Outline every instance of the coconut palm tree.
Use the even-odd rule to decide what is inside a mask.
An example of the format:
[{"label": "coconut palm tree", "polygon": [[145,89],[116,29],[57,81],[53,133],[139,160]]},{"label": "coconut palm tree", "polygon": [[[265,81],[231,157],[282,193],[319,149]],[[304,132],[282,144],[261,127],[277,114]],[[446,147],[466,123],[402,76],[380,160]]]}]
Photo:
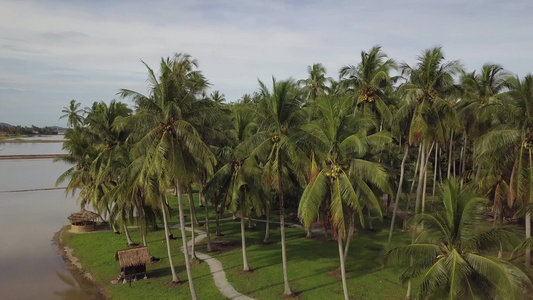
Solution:
[{"label": "coconut palm tree", "polygon": [[153,70],[146,65],[149,74],[150,94],[146,96],[130,90],[121,90],[119,95],[133,99],[138,109],[137,114],[130,118],[126,118],[125,124],[131,122],[138,132],[133,152],[144,155],[144,163],[141,168],[141,177],[145,178],[143,182],[150,182],[151,178],[156,177],[161,183],[159,195],[161,199],[161,207],[164,212],[164,205],[163,198],[166,190],[172,187],[176,188],[178,199],[183,248],[190,290],[193,299],[197,299],[188,252],[184,218],[182,192],[184,185],[194,179],[189,176],[195,172],[197,165],[204,165],[207,170],[211,171],[216,162],[214,156],[207,145],[203,142],[193,124],[210,112],[203,109],[204,101],[198,100],[207,86],[207,82],[200,71],[196,70],[198,63],[187,54],[177,54],[171,59],[161,59],[159,79],[155,74]]},{"label": "coconut palm tree", "polygon": [[363,107],[363,112],[366,113],[371,111],[377,113],[384,124],[389,125],[392,119],[392,115],[388,106],[385,90],[387,86],[397,78],[390,79],[389,72],[397,68],[395,61],[391,59],[382,51],[380,46],[374,46],[369,52],[361,51],[361,61],[357,66],[353,65],[346,65],[340,70],[341,84],[353,92],[356,97],[356,104]]},{"label": "coconut palm tree", "polygon": [[223,93],[219,93],[221,92],[217,90],[213,92],[209,95],[210,100],[211,100],[218,104],[223,104],[226,100],[225,96]]},{"label": "coconut palm tree", "polygon": [[455,299],[521,299],[531,283],[527,276],[518,268],[512,264],[487,255],[483,251],[499,247],[500,242],[509,242],[513,236],[509,231],[500,228],[486,229],[483,225],[484,220],[482,213],[485,209],[488,199],[477,197],[473,189],[469,187],[462,188],[459,180],[453,178],[443,184],[440,196],[443,207],[433,214],[421,214],[414,217],[411,221],[413,225],[424,223],[424,230],[413,244],[392,249],[387,254],[388,261],[408,264],[414,260],[401,277],[403,281],[420,276],[422,280],[417,298],[422,299],[438,299],[442,298]]},{"label": "coconut palm tree", "polygon": [[[466,153],[469,145],[469,141],[473,141],[481,136],[492,126],[505,120],[508,116],[503,114],[508,110],[502,108],[502,101],[509,86],[508,84],[511,74],[497,64],[484,64],[479,75],[474,71],[470,73],[463,72],[461,79],[461,85],[463,89],[463,95],[458,103],[456,108],[464,129],[463,158],[461,163],[462,169],[460,172],[464,173],[466,170]],[[479,182],[482,164],[478,164],[478,168],[475,177],[475,183]]]},{"label": "coconut palm tree", "polygon": [[398,121],[407,118],[411,119],[409,130],[409,144],[420,145],[422,157],[421,161],[415,207],[415,214],[419,212],[422,195],[423,180],[427,166],[427,157],[435,142],[444,142],[447,137],[447,129],[453,125],[458,126],[453,105],[446,98],[457,93],[458,87],[454,84],[453,75],[460,71],[460,65],[458,61],[446,62],[440,47],[426,50],[419,56],[416,68],[405,64],[401,66],[403,76],[407,76],[409,80],[400,87],[400,93],[405,100],[403,104],[398,110],[396,114]]},{"label": "coconut palm tree", "polygon": [[[69,181],[66,188],[66,194],[79,192],[77,199],[78,204],[83,208],[90,205],[102,216],[109,211],[109,207],[105,205],[98,205],[103,203],[99,200],[103,197],[105,187],[97,182],[97,173],[93,165],[94,161],[98,158],[101,152],[99,145],[94,136],[90,134],[87,127],[77,126],[66,131],[65,136],[65,141],[62,148],[68,152],[68,156],[55,159],[74,165],[59,176],[56,182],[56,186],[67,180]],[[113,232],[118,232],[113,223],[109,218],[109,223]]]},{"label": "coconut palm tree", "polygon": [[213,177],[206,186],[206,193],[213,194],[216,189],[223,199],[223,205],[227,206],[230,211],[236,213],[239,209],[240,213],[243,265],[243,271],[251,271],[248,262],[246,248],[245,230],[244,219],[252,213],[252,209],[255,210],[256,214],[261,215],[263,208],[263,203],[262,201],[265,197],[261,184],[261,169],[256,165],[252,163],[246,163],[246,159],[239,159],[235,158],[232,162],[225,165],[216,172]]},{"label": "coconut palm tree", "polygon": [[[533,75],[529,74],[523,78],[525,79],[513,78],[509,82],[511,90],[506,94],[509,96],[507,110],[511,116],[509,120],[508,124],[501,125],[488,132],[476,142],[476,152],[480,161],[490,161],[493,168],[507,168],[512,170],[510,176],[509,182],[510,190],[510,199],[513,203],[515,199],[525,205],[533,202],[533,172],[529,172],[533,169],[533,150],[532,152],[533,141]],[[525,219],[526,238],[531,238],[531,215],[527,212]],[[525,264],[529,269],[531,262],[531,255],[530,248],[526,246]]]},{"label": "coconut palm tree", "polygon": [[[449,128],[459,127],[452,102],[445,100],[458,92],[458,87],[454,82],[453,75],[457,74],[461,69],[459,62],[455,61],[446,62],[440,46],[432,49],[425,50],[417,59],[416,67],[412,67],[406,64],[401,65],[402,76],[408,77],[408,81],[401,86],[399,92],[405,100],[394,116],[399,120],[410,119],[409,134],[409,144],[419,145],[420,157],[415,206],[415,214],[420,213],[420,207],[424,212],[424,205],[426,181],[426,173],[430,154],[436,143],[441,143],[446,140]],[[410,280],[406,297],[410,298],[412,282]],[[413,230],[413,241],[417,230]]]},{"label": "coconut palm tree", "polygon": [[307,93],[309,101],[315,101],[320,95],[324,94],[327,87],[327,83],[332,79],[326,76],[326,69],[321,63],[317,63],[307,67],[308,78],[300,80],[297,82],[303,89]]},{"label": "coconut palm tree", "polygon": [[383,131],[367,136],[367,131],[376,125],[370,120],[360,114],[352,115],[352,97],[335,97],[331,96],[323,99],[317,103],[319,115],[315,122],[303,126],[301,136],[304,141],[311,144],[313,160],[312,168],[316,169],[303,193],[298,212],[306,228],[318,217],[320,209],[325,206],[331,227],[337,237],[338,242],[342,280],[345,299],[348,299],[345,271],[345,258],[343,241],[346,241],[346,249],[348,249],[349,237],[354,231],[347,232],[354,224],[348,225],[346,218],[355,212],[359,212],[364,227],[364,219],[362,215],[362,209],[365,205],[375,210],[381,215],[379,202],[371,186],[377,186],[383,191],[388,189],[387,175],[384,170],[379,164],[364,159],[371,151],[372,146],[380,145],[391,141],[390,134]]},{"label": "coconut palm tree", "polygon": [[[129,133],[127,130],[119,130],[112,127],[116,119],[131,115],[131,110],[123,103],[112,100],[109,105],[103,102],[96,103],[93,110],[87,116],[85,123],[87,126],[87,132],[91,136],[92,142],[98,151],[98,155],[91,163],[90,171],[93,177],[93,181],[89,185],[92,192],[91,199],[92,206],[97,208],[101,212],[103,211],[110,214],[110,224],[114,225],[114,221],[111,215],[111,210],[116,199],[104,196],[118,183],[118,172],[114,172],[111,167],[113,160],[113,153],[116,148],[123,145]],[[123,227],[128,237],[127,227]],[[129,237],[128,238],[128,243],[133,243]]]},{"label": "coconut palm tree", "polygon": [[251,158],[247,164],[246,157],[239,157],[237,153],[233,150],[237,145],[243,142],[257,132],[258,127],[255,121],[256,112],[245,105],[240,104],[233,107],[232,112],[232,126],[231,130],[226,131],[228,138],[228,146],[232,148],[232,156],[226,164],[219,168],[207,184],[204,191],[210,197],[214,196],[222,198],[222,205],[235,214],[240,209],[241,219],[242,252],[243,254],[243,271],[250,271],[246,253],[245,229],[244,224],[244,217],[251,215],[252,207],[259,216],[264,210],[263,199],[266,199],[261,184],[261,170],[258,165],[253,163]]},{"label": "coconut palm tree", "polygon": [[284,277],[284,294],[289,295],[293,294],[288,278],[285,235],[285,213],[284,184],[289,177],[294,178],[303,184],[304,180],[304,171],[308,161],[305,154],[290,137],[298,127],[306,121],[307,117],[302,107],[303,103],[300,91],[292,80],[278,82],[273,78],[273,87],[271,92],[265,84],[259,81],[261,92],[262,100],[259,104],[260,131],[239,145],[236,151],[240,157],[250,157],[263,165],[263,183],[265,187],[276,191],[279,195],[280,223],[283,271]]},{"label": "coconut palm tree", "polygon": [[83,124],[83,118],[84,110],[80,109],[81,103],[77,103],[74,99],[70,101],[70,105],[68,107],[64,107],[62,111],[65,114],[60,117],[60,119],[67,118],[67,125],[69,128],[73,128],[79,126]]},{"label": "coconut palm tree", "polygon": [[[149,225],[155,224],[156,215],[155,213],[158,209],[158,203],[147,203],[146,192],[139,184],[139,166],[143,159],[134,159],[131,154],[131,145],[126,144],[115,148],[112,153],[110,162],[105,167],[102,173],[116,173],[116,180],[113,187],[103,198],[114,199],[113,204],[112,215],[117,216],[120,224],[124,227],[125,234],[129,233],[126,225],[136,219],[143,242],[146,247],[146,232]],[[127,239],[129,244],[134,243],[127,234]],[[111,200],[103,199],[104,202],[111,202]],[[102,177],[107,176],[102,174]]]}]

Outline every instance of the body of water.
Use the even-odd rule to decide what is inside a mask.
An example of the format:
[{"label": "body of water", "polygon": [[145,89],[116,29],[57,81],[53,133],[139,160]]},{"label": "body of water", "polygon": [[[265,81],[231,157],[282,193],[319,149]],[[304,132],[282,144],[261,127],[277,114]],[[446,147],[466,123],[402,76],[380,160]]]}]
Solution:
[{"label": "body of water", "polygon": [[[62,258],[57,252],[57,247],[52,244],[53,235],[64,225],[69,224],[67,217],[73,212],[79,211],[75,198],[69,196],[65,198],[65,190],[59,190],[22,192],[6,192],[6,191],[39,189],[55,187],[57,177],[71,166],[61,162],[55,162],[51,159],[34,159],[32,160],[6,160],[0,161],[0,299],[91,299],[90,295],[83,291],[68,270]],[[45,154],[52,153],[61,148],[61,143],[52,143],[30,144],[1,144],[0,147],[10,146],[12,154],[23,154],[28,145],[33,145],[34,152],[29,154]],[[5,154],[1,150],[0,155]]]},{"label": "body of water", "polygon": [[22,137],[14,137],[16,138],[7,137],[10,139],[32,140],[37,140],[56,141],[61,141],[64,139],[64,135],[63,134],[60,134],[56,135],[38,135]]},{"label": "body of water", "polygon": [[[0,155],[23,155],[46,154],[62,154],[66,153],[62,148],[62,142],[56,142],[38,143],[26,142],[24,143],[0,143]],[[62,135],[57,135],[53,136],[39,136],[19,138],[22,140],[33,141],[41,140],[54,141],[59,141],[63,140],[64,136]]]}]

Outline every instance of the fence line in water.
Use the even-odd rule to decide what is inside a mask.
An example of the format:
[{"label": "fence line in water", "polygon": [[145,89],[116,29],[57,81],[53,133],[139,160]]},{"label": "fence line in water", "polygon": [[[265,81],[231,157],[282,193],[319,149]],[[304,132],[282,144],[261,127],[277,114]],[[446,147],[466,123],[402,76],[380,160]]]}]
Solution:
[{"label": "fence line in water", "polygon": [[0,193],[9,193],[26,192],[40,191],[57,190],[64,190],[67,188],[65,187],[56,187],[52,188],[48,188],[32,189],[12,190],[4,191],[0,191]]},{"label": "fence line in water", "polygon": [[0,160],[6,160],[25,159],[44,159],[55,158],[66,157],[69,155],[65,154],[29,154],[25,155],[0,155]]}]

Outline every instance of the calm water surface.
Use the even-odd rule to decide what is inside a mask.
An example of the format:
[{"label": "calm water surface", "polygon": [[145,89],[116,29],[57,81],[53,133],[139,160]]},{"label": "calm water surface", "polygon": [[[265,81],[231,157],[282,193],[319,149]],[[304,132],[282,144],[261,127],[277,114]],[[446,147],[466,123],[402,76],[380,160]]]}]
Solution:
[{"label": "calm water surface", "polygon": [[56,135],[39,135],[23,137],[17,137],[12,139],[32,140],[40,140],[53,141],[62,140],[64,139],[64,135],[63,134],[60,134]]},{"label": "calm water surface", "polygon": [[[25,143],[0,143],[0,155],[21,155],[44,154],[61,154],[66,153],[62,148],[62,142],[34,143],[29,142]],[[60,141],[63,139],[63,135],[59,135],[55,136],[48,136],[30,137],[21,138],[19,139],[33,141],[37,140]]]},{"label": "calm water surface", "polygon": [[[57,253],[57,247],[52,244],[52,236],[64,225],[69,224],[67,217],[71,213],[79,210],[73,197],[65,197],[64,189],[50,191],[14,192],[0,192],[0,299],[92,299],[89,295],[81,289],[75,279],[67,269],[63,260]],[[0,161],[0,191],[26,190],[55,187],[56,178],[70,167],[66,164],[61,162],[54,163],[52,159],[33,160],[6,160]],[[50,151],[61,144],[49,143],[51,144],[34,144],[36,149],[42,149]],[[0,147],[11,146],[12,151],[24,148],[29,144],[1,144]],[[44,152],[36,152],[30,154],[41,154]],[[12,154],[21,154],[19,151]],[[2,150],[0,155],[4,154]]]}]

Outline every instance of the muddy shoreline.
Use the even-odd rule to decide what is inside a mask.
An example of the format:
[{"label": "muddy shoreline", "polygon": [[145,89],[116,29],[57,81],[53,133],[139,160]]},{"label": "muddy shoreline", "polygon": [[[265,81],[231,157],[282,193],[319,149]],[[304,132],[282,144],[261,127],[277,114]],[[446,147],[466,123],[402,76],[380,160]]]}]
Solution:
[{"label": "muddy shoreline", "polygon": [[92,275],[88,272],[84,271],[82,266],[78,259],[74,256],[72,254],[73,249],[65,246],[63,242],[63,234],[64,230],[67,230],[68,226],[65,226],[55,233],[52,240],[54,245],[56,245],[58,254],[62,257],[66,265],[67,269],[76,280],[81,290],[83,290],[91,299],[100,300],[106,300],[108,299],[107,295],[105,291],[102,287],[97,284]]}]

